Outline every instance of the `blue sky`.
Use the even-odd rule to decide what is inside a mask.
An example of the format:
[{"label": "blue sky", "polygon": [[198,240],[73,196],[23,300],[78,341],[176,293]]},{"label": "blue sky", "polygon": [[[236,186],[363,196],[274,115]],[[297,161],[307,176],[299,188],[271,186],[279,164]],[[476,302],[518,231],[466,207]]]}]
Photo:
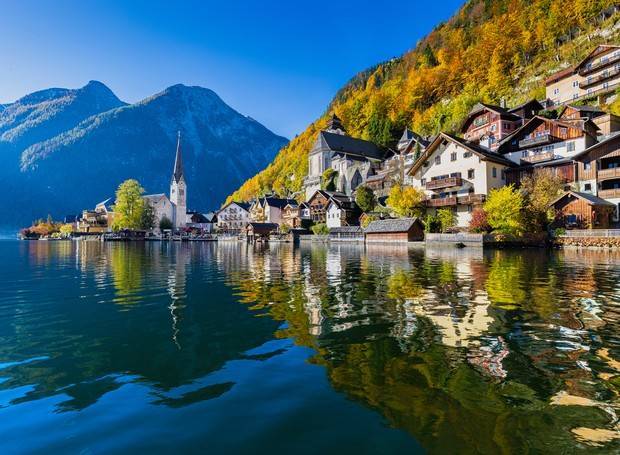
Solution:
[{"label": "blue sky", "polygon": [[193,1],[39,1],[21,0],[3,2],[0,20],[0,103],[11,102],[29,92],[50,87],[80,87],[92,79],[104,82],[124,101],[135,102],[174,84],[200,85],[214,90],[235,109],[258,120],[277,133],[291,138],[321,114],[338,89],[357,72],[408,50],[438,23],[449,18],[463,0],[421,1],[364,1],[334,0],[330,2],[301,0]]}]

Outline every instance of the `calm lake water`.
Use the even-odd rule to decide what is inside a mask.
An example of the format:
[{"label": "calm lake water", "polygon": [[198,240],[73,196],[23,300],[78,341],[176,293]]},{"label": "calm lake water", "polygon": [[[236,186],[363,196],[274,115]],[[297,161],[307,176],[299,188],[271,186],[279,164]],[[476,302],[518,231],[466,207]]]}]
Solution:
[{"label": "calm lake water", "polygon": [[620,449],[620,255],[608,252],[435,250],[378,246],[289,246],[254,247],[243,244],[120,244],[92,242],[2,242],[0,249],[0,453],[102,453],[139,451],[221,453],[364,453],[617,453]]}]

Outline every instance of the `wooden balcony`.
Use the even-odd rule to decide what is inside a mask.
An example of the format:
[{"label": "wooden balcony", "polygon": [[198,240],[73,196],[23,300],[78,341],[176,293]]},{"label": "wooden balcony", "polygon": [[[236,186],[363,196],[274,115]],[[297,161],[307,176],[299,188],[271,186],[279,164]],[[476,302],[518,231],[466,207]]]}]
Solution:
[{"label": "wooden balcony", "polygon": [[620,168],[609,168],[607,169],[602,169],[598,170],[597,174],[597,178],[605,180],[606,179],[620,178]]},{"label": "wooden balcony", "polygon": [[552,160],[555,156],[553,152],[543,152],[545,153],[534,154],[526,157],[522,157],[521,160],[522,161],[529,163],[535,163],[545,161]]},{"label": "wooden balcony", "polygon": [[462,177],[450,177],[446,178],[427,181],[424,187],[428,190],[435,190],[453,187],[457,187],[462,186]]},{"label": "wooden balcony", "polygon": [[447,197],[445,198],[427,199],[426,202],[427,207],[435,208],[438,207],[456,206],[457,204],[457,197]]},{"label": "wooden balcony", "polygon": [[610,56],[607,60],[603,62],[599,62],[598,64],[587,67],[582,68],[579,72],[580,75],[584,76],[592,73],[597,71],[601,69],[612,65],[620,61],[620,55],[616,56]]},{"label": "wooden balcony", "polygon": [[519,142],[519,148],[526,148],[543,145],[549,144],[560,141],[560,139],[554,136],[547,130],[545,133],[534,137],[526,138],[520,141]]},{"label": "wooden balcony", "polygon": [[600,190],[598,192],[598,197],[605,199],[616,198],[620,198],[620,188],[616,188],[618,189],[614,189]]},{"label": "wooden balcony", "polygon": [[486,199],[486,195],[482,194],[471,194],[466,196],[460,197],[458,197],[458,204],[461,205],[479,205],[484,203]]},{"label": "wooden balcony", "polygon": [[585,89],[599,84],[604,81],[609,80],[619,75],[620,71],[616,70],[612,70],[598,76],[589,78],[580,83],[580,88]]}]

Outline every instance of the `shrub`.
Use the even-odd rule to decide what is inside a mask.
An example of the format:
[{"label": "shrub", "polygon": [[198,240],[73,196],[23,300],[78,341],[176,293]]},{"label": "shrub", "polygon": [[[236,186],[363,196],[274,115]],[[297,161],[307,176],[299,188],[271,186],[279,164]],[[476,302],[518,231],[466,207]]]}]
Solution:
[{"label": "shrub", "polygon": [[437,216],[428,214],[426,217],[425,222],[425,226],[424,231],[427,233],[436,233],[440,232],[441,228],[441,224]]},{"label": "shrub", "polygon": [[162,231],[166,230],[170,230],[173,228],[173,224],[171,220],[166,216],[164,215],[160,220],[159,225],[159,229]]},{"label": "shrub", "polygon": [[474,209],[472,213],[471,218],[469,225],[469,231],[475,233],[487,233],[491,231],[491,228],[488,222],[487,215],[485,211],[479,207]]},{"label": "shrub", "polygon": [[316,224],[311,228],[313,233],[316,235],[328,235],[329,233],[329,229],[326,224],[322,223],[318,223],[320,224]]},{"label": "shrub", "polygon": [[524,200],[522,193],[515,189],[514,185],[510,185],[497,189],[491,190],[484,206],[484,210],[487,215],[488,222],[491,228],[498,233],[518,236],[522,234],[524,230],[523,214]]},{"label": "shrub", "polygon": [[455,226],[457,221],[456,216],[453,210],[449,208],[442,208],[437,211],[437,217],[440,227],[441,232],[446,233],[450,228]]},{"label": "shrub", "polygon": [[357,204],[363,212],[367,213],[373,211],[376,205],[376,198],[374,193],[372,189],[366,186],[359,186],[356,191],[355,200]]},{"label": "shrub", "polygon": [[386,202],[389,207],[400,217],[409,217],[420,216],[423,210],[424,193],[422,191],[410,186],[404,186],[397,184],[392,187]]}]

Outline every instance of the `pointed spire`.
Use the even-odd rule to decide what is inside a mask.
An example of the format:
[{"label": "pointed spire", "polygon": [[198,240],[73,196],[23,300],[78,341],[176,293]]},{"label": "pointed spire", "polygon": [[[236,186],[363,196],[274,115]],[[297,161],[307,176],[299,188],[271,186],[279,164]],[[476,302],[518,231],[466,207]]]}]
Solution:
[{"label": "pointed spire", "polygon": [[183,166],[181,148],[181,134],[178,130],[178,136],[176,154],[174,167],[173,178],[174,182],[179,182],[182,177],[183,179]]}]

